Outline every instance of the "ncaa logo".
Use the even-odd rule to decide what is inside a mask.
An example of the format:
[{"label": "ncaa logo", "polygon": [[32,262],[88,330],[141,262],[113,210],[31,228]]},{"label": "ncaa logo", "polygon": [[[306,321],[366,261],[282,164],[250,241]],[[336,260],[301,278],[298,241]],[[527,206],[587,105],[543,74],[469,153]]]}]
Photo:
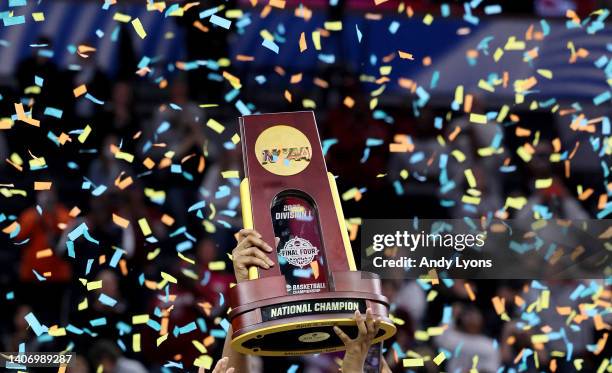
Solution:
[{"label": "ncaa logo", "polygon": [[278,253],[285,258],[289,264],[302,268],[311,263],[320,250],[313,246],[308,240],[298,237],[294,237],[286,242],[282,249]]}]

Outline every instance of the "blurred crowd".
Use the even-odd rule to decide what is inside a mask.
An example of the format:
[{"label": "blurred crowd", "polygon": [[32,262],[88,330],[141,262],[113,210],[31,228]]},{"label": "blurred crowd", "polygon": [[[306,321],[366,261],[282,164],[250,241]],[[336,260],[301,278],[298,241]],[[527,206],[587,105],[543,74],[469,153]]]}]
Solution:
[{"label": "blurred crowd", "polygon": [[[0,197],[3,214],[15,216],[21,227],[17,237],[0,234],[0,295],[14,292],[14,300],[3,299],[0,344],[1,351],[17,351],[23,342],[27,351],[62,351],[70,339],[77,356],[71,372],[94,372],[101,363],[106,371],[127,372],[160,371],[168,361],[192,362],[200,354],[191,342],[205,334],[177,336],[155,349],[157,334],[152,328],[142,334],[142,352],[136,353],[129,347],[133,315],[152,314],[167,305],[167,297],[147,282],[165,272],[180,280],[171,290],[173,308],[168,331],[199,319],[214,330],[228,309],[223,297],[234,277],[228,255],[236,243],[233,235],[241,226],[237,180],[221,178],[221,170],[243,170],[240,149],[204,125],[210,117],[226,125],[225,134],[237,132],[237,111],[222,102],[229,85],[206,79],[203,73],[176,72],[155,83],[135,75],[136,67],[129,64],[112,75],[96,67],[95,56],[82,60],[79,71],[62,70],[36,48],[32,56],[20,62],[11,83],[1,88],[0,112],[4,116],[14,113],[13,103],[33,104],[32,118],[44,118],[42,128],[17,123],[10,131],[0,131],[0,157],[24,168],[23,172],[7,162],[0,163],[0,183],[26,189],[40,179],[54,182],[50,191]],[[319,72],[327,87],[319,89],[320,104],[315,111],[322,139],[336,139],[327,152],[327,166],[338,178],[340,193],[354,187],[364,190],[363,199],[346,201],[344,211],[347,218],[453,218],[486,216],[502,210],[507,196],[527,195],[527,207],[504,218],[525,219],[533,217],[533,205],[546,206],[551,216],[572,219],[593,218],[596,200],[578,201],[573,190],[586,179],[593,188],[604,188],[597,169],[576,164],[568,178],[562,166],[548,161],[559,141],[569,147],[576,138],[564,138],[559,117],[548,113],[527,111],[520,114],[522,127],[542,133],[532,162],[522,163],[512,149],[522,142],[513,129],[494,122],[486,126],[473,126],[462,111],[451,112],[444,106],[426,108],[416,115],[407,97],[383,107],[395,121],[391,124],[372,118],[358,72],[345,70],[340,62]],[[434,357],[440,349],[462,353],[445,363],[447,372],[469,371],[477,354],[479,372],[496,372],[499,366],[512,367],[523,361],[516,354],[530,345],[532,333],[516,326],[522,320],[517,298],[528,304],[539,297],[530,281],[456,281],[450,286],[437,286],[438,296],[428,301],[429,287],[414,281],[385,280],[382,290],[392,304],[392,315],[401,322],[396,336],[384,345],[391,370],[404,371],[394,346]],[[582,281],[545,281],[550,293],[550,310],[538,314],[553,331],[565,326],[565,318],[555,312],[556,306],[578,306],[569,296]],[[315,357],[263,359],[258,363],[262,372],[284,371],[296,363],[305,372],[335,372],[338,354]],[[573,343],[573,358],[583,357],[586,372],[599,364],[586,348],[602,336],[588,320],[567,336]],[[42,341],[34,336],[23,317],[31,311],[45,325],[76,325],[84,332]],[[390,153],[386,145],[366,149],[367,139],[382,139],[384,144],[393,143],[397,135],[410,137],[412,146],[425,154],[424,161],[416,162],[405,153]],[[448,165],[448,177],[459,185],[451,194],[441,193],[437,155],[459,150],[467,159]],[[67,234],[84,222],[97,243],[80,240],[73,259],[66,250]],[[483,197],[478,206],[459,203],[468,188],[463,170],[472,169]],[[251,102],[261,112],[301,110],[300,100],[259,102],[254,93]],[[451,306],[453,322],[442,337],[415,338],[415,332],[439,325],[446,307]],[[549,365],[552,350],[567,351],[562,340],[541,347],[537,352],[541,366]],[[483,159],[477,152],[501,135],[505,151]],[[103,104],[73,98],[73,89],[82,84]],[[205,341],[208,353],[218,359],[223,345],[222,338]],[[505,300],[507,319],[502,321],[490,301],[495,297]],[[228,54],[223,41],[208,50],[206,58],[218,58]],[[46,168],[28,173],[28,160],[38,157],[45,158]],[[157,242],[149,241],[136,222],[145,217]],[[80,279],[102,280],[102,287],[91,292],[84,289]],[[179,244],[196,260],[193,266],[175,256]],[[486,97],[474,97],[476,112],[490,111]],[[187,210],[200,200],[209,201],[203,216]],[[553,178],[551,188],[533,189],[533,179]],[[93,131],[82,145],[74,136],[88,124]],[[71,141],[59,146],[48,134],[72,134]],[[195,47],[211,41],[188,33],[186,42]],[[107,264],[117,247],[125,252],[116,267]],[[557,372],[574,371],[573,363],[559,358]],[[62,108],[62,119],[43,115],[46,107]],[[97,301],[101,292],[118,301],[112,308]],[[453,136],[458,127],[462,131],[450,145],[443,146],[437,138]],[[41,95],[31,88],[36,76],[45,78]],[[226,261],[226,270],[210,272],[208,263]],[[439,368],[429,361],[413,371],[434,372]],[[114,223],[114,214],[132,222],[125,229]],[[54,40],[45,36],[37,43],[49,49]],[[434,128],[435,117],[445,118],[445,128]],[[132,162],[117,158],[118,151],[134,156]],[[39,252],[51,247],[53,255],[41,258]],[[525,371],[538,371],[530,358]],[[96,327],[91,321],[105,317],[106,323]],[[202,223],[206,217],[214,222],[214,229]],[[349,108],[344,101],[348,95],[355,101]],[[214,221],[210,201],[220,216]],[[121,182],[131,177],[133,182],[124,188]],[[472,301],[466,283],[477,297]],[[440,200],[456,201],[444,207]],[[213,40],[227,40],[217,34]]]}]

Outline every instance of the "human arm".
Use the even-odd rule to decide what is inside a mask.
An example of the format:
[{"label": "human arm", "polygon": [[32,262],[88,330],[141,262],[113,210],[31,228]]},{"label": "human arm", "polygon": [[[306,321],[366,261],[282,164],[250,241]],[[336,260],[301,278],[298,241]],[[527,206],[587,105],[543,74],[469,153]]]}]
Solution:
[{"label": "human arm", "polygon": [[[261,239],[261,235],[254,230],[246,229],[242,229],[238,234],[238,243],[232,252],[232,260],[237,284],[248,280],[248,268],[254,266],[265,269],[268,269],[275,264],[264,253],[273,251],[272,247],[267,244]],[[222,356],[225,357],[216,364],[220,365],[222,360],[227,359],[221,369],[227,370],[212,371],[215,373],[246,373],[248,370],[248,356],[233,350],[231,346],[231,336],[233,332],[232,326],[230,324],[225,341]]]},{"label": "human arm", "polygon": [[342,341],[346,347],[346,351],[342,363],[342,373],[362,373],[367,355],[369,349],[380,328],[380,319],[374,320],[371,309],[367,308],[365,320],[359,311],[355,311],[355,319],[358,330],[358,334],[356,338],[352,339],[347,335],[338,327],[334,325],[334,331]]}]

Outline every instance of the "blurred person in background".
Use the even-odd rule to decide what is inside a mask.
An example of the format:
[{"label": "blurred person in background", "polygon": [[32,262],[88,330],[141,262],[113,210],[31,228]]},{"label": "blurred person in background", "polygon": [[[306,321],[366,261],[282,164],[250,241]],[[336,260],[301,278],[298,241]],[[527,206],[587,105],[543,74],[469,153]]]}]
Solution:
[{"label": "blurred person in background", "polygon": [[[99,59],[94,52],[86,58],[74,53],[75,62],[74,66],[78,66],[72,78],[74,87],[78,87],[82,85],[86,85],[87,91],[100,101],[107,102],[111,97],[113,80],[109,76],[99,65]],[[84,120],[89,120],[102,113],[103,107],[87,99],[77,99],[75,111],[78,118]],[[92,46],[96,43],[94,40],[86,40],[80,45]]]},{"label": "blurred person in background", "polygon": [[147,146],[151,143],[156,144],[145,151],[145,155],[152,158],[158,164],[160,169],[154,175],[154,182],[156,187],[166,190],[167,205],[180,226],[187,224],[186,209],[197,199],[196,188],[201,183],[206,164],[215,156],[214,145],[204,134],[204,114],[197,104],[189,99],[187,84],[183,77],[179,76],[174,79],[169,88],[170,93],[169,102],[174,105],[162,105],[154,115],[153,119],[145,132],[143,141]]},{"label": "blurred person in background", "polygon": [[[199,241],[196,248],[197,256],[197,273],[202,280],[198,283],[196,290],[198,295],[198,302],[208,302],[213,305],[218,305],[221,296],[228,293],[230,286],[234,279],[232,275],[224,271],[210,271],[209,266],[212,262],[219,261],[224,261],[226,257],[224,253],[213,239],[208,237]],[[224,304],[221,308],[225,308]],[[220,311],[217,308],[216,312]]]},{"label": "blurred person in background", "polygon": [[453,356],[448,362],[447,367],[447,371],[452,372],[458,371],[463,372],[470,371],[474,364],[473,360],[474,356],[478,356],[478,363],[475,368],[480,372],[485,373],[492,373],[497,371],[501,365],[501,357],[499,351],[495,346],[495,340],[484,335],[483,324],[483,316],[479,309],[470,304],[460,304],[458,303],[453,306],[453,312],[455,316],[442,335],[434,337],[434,341],[439,348],[443,348],[450,351],[455,351],[460,348],[460,352]]},{"label": "blurred person in background", "polygon": [[[154,346],[164,331],[171,335],[170,339],[158,349],[144,349],[143,354],[148,362],[156,368],[152,371],[156,372],[168,361],[182,361],[186,367],[192,368],[194,360],[201,354],[192,343],[193,339],[202,341],[208,333],[202,332],[199,326],[188,333],[180,333],[178,329],[193,323],[200,325],[206,325],[209,331],[220,327],[213,323],[213,319],[204,302],[198,302],[197,289],[197,279],[192,276],[185,276],[184,261],[178,262],[174,259],[158,269],[182,280],[170,288],[168,295],[157,293],[152,295],[148,301],[146,313],[153,314],[159,309],[162,316],[161,324],[163,329],[157,331],[152,328],[145,328],[142,333],[142,346]],[[222,342],[215,340],[207,346],[207,353],[216,357],[222,346]],[[217,299],[211,304],[211,308],[219,303]],[[170,324],[165,324],[164,319],[168,320]]]},{"label": "blurred person in background", "polygon": [[[504,324],[502,332],[499,339],[502,363],[507,371],[511,369],[516,369],[518,364],[514,361],[520,354],[524,353],[523,349],[535,349],[531,339],[532,335],[535,334],[533,330],[523,330],[518,325],[520,320],[514,320]],[[549,362],[549,351],[544,347],[542,348],[536,348],[535,351],[537,354],[540,367],[548,366]],[[534,373],[542,370],[535,367],[534,358],[523,359],[526,365],[521,366],[521,372]]]},{"label": "blurred person in background", "polygon": [[[533,219],[548,219],[552,217],[565,219],[582,220],[590,219],[587,212],[567,188],[563,180],[549,160],[554,148],[549,141],[541,141],[536,148],[532,160],[527,164],[528,180],[531,180],[528,187],[528,202],[515,216],[516,221],[529,222]],[[535,188],[535,179],[552,180],[549,187],[544,188]]]},{"label": "blurred person in background", "polygon": [[[64,84],[62,73],[53,60],[54,47],[51,39],[47,36],[40,36],[35,43],[36,47],[31,48],[32,55],[19,62],[16,70],[15,75],[19,89],[19,94],[30,99],[34,99],[35,105],[36,113],[42,112],[46,106],[61,107],[62,103],[70,102],[69,98],[62,94],[66,89],[72,90]],[[26,88],[34,86],[36,76],[43,78],[43,87],[45,94],[35,94],[25,95]],[[34,114],[34,118],[41,116]]]},{"label": "blurred person in background", "polygon": [[[193,26],[194,22],[200,21],[200,13],[205,10],[217,6],[217,3],[209,0],[199,1],[195,3],[189,0],[181,1],[186,10],[182,17],[174,17],[177,23],[185,29],[187,61],[194,61],[198,60],[207,61],[218,61],[227,58],[230,48],[229,39],[233,31],[222,27],[209,27],[205,33]],[[212,103],[218,103],[222,101],[224,92],[228,92],[229,86],[225,80],[219,81],[210,78],[199,69],[187,70],[187,75],[189,83],[189,96],[193,99],[203,102]],[[228,0],[223,2],[227,9],[232,9],[236,7],[237,0]],[[195,6],[186,6],[186,4],[191,4]],[[232,66],[227,67],[231,70]]]},{"label": "blurred person in background", "polygon": [[[97,289],[89,294],[87,294],[89,299],[87,310],[80,315],[84,322],[88,322],[89,320],[102,317],[106,318],[106,325],[101,327],[96,327],[97,338],[103,339],[107,338],[111,339],[117,337],[116,325],[118,321],[129,321],[129,311],[127,299],[123,296],[120,283],[121,279],[119,274],[109,269],[104,269],[98,273],[94,281],[101,281],[101,288]],[[99,297],[104,294],[117,302],[112,306],[106,305],[99,301]]]},{"label": "blurred person in background", "polygon": [[[568,342],[572,344],[572,359],[583,359],[583,370],[588,371],[595,371],[599,365],[595,363],[593,354],[589,352],[587,346],[595,343],[595,328],[593,318],[587,317],[583,319],[579,317],[568,321],[568,315],[561,315],[558,310],[563,307],[568,307],[573,310],[580,310],[585,299],[572,295],[581,284],[588,288],[593,280],[550,280],[543,283],[549,292],[549,307],[544,307],[537,313],[541,320],[541,324],[550,328],[552,332],[564,332],[567,338],[551,339],[544,345],[548,351],[567,351]],[[564,358],[558,358],[557,362],[557,373],[575,372],[575,368],[572,361],[568,361]],[[537,302],[542,293],[541,289],[530,287],[528,292],[524,296],[526,304],[531,304]],[[608,314],[603,316],[604,327],[612,318]],[[599,286],[603,286],[603,280],[599,282]],[[550,358],[550,353],[543,354]]]},{"label": "blurred person in background", "polygon": [[96,135],[88,138],[87,144],[94,147],[99,150],[102,148],[103,142],[109,135],[114,135],[118,137],[119,141],[117,145],[123,151],[134,155],[135,144],[133,138],[140,130],[140,120],[134,108],[134,96],[133,83],[130,81],[121,80],[114,83],[111,92],[110,100],[104,103],[103,111],[96,117],[92,126],[96,130]]},{"label": "blurred person in background", "polygon": [[31,332],[29,324],[25,319],[26,315],[33,311],[29,305],[25,304],[22,304],[17,306],[12,319],[12,329],[7,333],[2,335],[1,343],[2,351],[11,352],[15,352],[19,351],[19,346],[21,343],[25,343],[25,351],[38,351],[39,347],[38,341]]},{"label": "blurred person in background", "polygon": [[[168,151],[173,151],[176,159],[180,160],[184,157],[191,154],[201,154],[207,142],[203,128],[204,118],[204,114],[197,104],[189,99],[187,83],[181,75],[174,79],[169,88],[169,103],[176,105],[180,108],[173,108],[169,106],[163,105],[155,114],[147,134],[148,138],[153,138],[155,143],[165,143],[165,147],[154,148],[151,153],[158,158]],[[168,123],[170,127],[166,127]]]},{"label": "blurred person in background", "polygon": [[[221,172],[231,170],[242,170],[242,165],[241,152],[239,147],[238,149],[223,149],[218,161],[214,161],[208,164],[201,186],[200,185],[198,196],[214,204],[218,218],[231,225],[234,229],[242,225],[242,217],[238,211],[240,211],[240,178],[224,178]],[[218,247],[231,247],[235,241],[234,235],[232,234],[230,229],[218,229],[211,235]]]},{"label": "blurred person in background", "polygon": [[72,269],[70,264],[62,257],[61,252],[57,248],[60,238],[66,227],[72,220],[67,209],[59,201],[55,191],[53,187],[49,190],[38,191],[36,195],[37,206],[33,206],[23,211],[18,219],[21,229],[17,237],[17,242],[24,241],[21,259],[19,266],[19,278],[23,289],[22,294],[29,298],[28,301],[36,311],[51,316],[59,316],[59,307],[48,307],[48,303],[51,299],[55,302],[63,299],[63,289],[72,279]]},{"label": "blurred person in background", "polygon": [[394,298],[389,299],[391,303],[397,305],[398,309],[406,311],[410,316],[413,330],[421,328],[427,308],[426,292],[413,280],[404,280],[399,291]]},{"label": "blurred person in background", "polygon": [[[125,228],[114,223],[112,215],[120,210],[120,206],[123,207],[125,202],[121,194],[114,192],[108,192],[98,196],[91,196],[89,212],[85,215],[77,217],[65,230],[58,245],[58,251],[66,252],[69,233],[82,224],[86,224],[88,233],[97,242],[92,242],[83,237],[78,238],[78,245],[75,245],[75,257],[71,259],[75,276],[96,276],[107,264],[103,264],[100,260],[101,255],[105,255],[107,259],[111,258],[117,247],[123,251],[122,259],[130,259],[136,251],[136,234],[132,223]],[[93,263],[89,269],[87,262],[93,258]],[[77,288],[80,284],[72,282]]]},{"label": "blurred person in background", "polygon": [[119,139],[116,135],[110,134],[103,140],[103,144],[98,157],[91,163],[88,174],[89,179],[96,185],[94,186],[104,185],[108,187],[113,187],[114,181],[122,171],[126,170],[125,161],[122,165],[119,160],[115,158],[115,153],[113,153],[113,147],[118,147],[119,143]]},{"label": "blurred person in background", "polygon": [[[417,345],[414,337],[415,327],[415,323],[410,313],[401,308],[389,310],[394,317],[394,318],[401,321],[396,325],[397,331],[395,335],[384,342],[384,346],[398,346],[403,351],[414,350],[424,347]],[[396,373],[405,372],[402,362],[402,359],[398,359],[395,350],[392,348],[387,347],[387,352],[384,359],[390,371]]]},{"label": "blurred person in background", "polygon": [[[500,175],[499,169],[507,156],[503,141],[504,137],[504,128],[494,120],[489,120],[484,124],[478,124],[470,122],[468,114],[461,113],[445,126],[444,136],[449,145],[442,152],[448,155],[448,164],[446,168],[449,180],[457,185],[447,194],[440,194],[440,198],[450,199],[457,201],[451,210],[452,217],[457,219],[467,217],[479,218],[503,208],[503,179]],[[471,171],[476,183],[476,188],[480,193],[480,203],[476,205],[459,202],[471,187],[468,182],[465,172]],[[472,101],[471,113],[487,114],[487,104],[483,96],[476,96]],[[460,161],[453,154],[463,154],[464,159]]]},{"label": "blurred person in background", "polygon": [[87,360],[84,356],[80,355],[76,354],[78,355],[73,355],[73,360],[67,370],[68,373],[90,373],[90,370],[89,365]]},{"label": "blurred person in background", "polygon": [[147,373],[147,369],[142,364],[136,360],[126,358],[122,355],[121,350],[117,347],[115,343],[110,340],[100,339],[93,344],[88,354],[92,368],[92,370],[97,371],[101,368],[104,373]]}]

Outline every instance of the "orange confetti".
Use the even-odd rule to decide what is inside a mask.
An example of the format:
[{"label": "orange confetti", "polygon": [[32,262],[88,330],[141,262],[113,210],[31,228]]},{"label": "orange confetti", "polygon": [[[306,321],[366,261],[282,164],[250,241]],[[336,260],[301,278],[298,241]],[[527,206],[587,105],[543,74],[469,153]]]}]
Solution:
[{"label": "orange confetti", "polygon": [[343,103],[346,107],[350,108],[354,108],[353,107],[355,103],[354,99],[350,98],[352,97],[347,96],[343,101]]},{"label": "orange confetti", "polygon": [[112,216],[113,223],[114,223],[124,229],[128,227],[130,223],[130,221],[118,215],[113,213]]},{"label": "orange confetti", "polygon": [[173,225],[175,220],[170,216],[166,214],[164,214],[161,219],[162,223],[168,226],[169,226]]},{"label": "orange confetti", "polygon": [[464,282],[464,287],[467,293],[470,300],[473,301],[476,299],[475,293],[473,291],[469,283],[467,281],[465,284]]},{"label": "orange confetti", "polygon": [[295,84],[299,83],[302,79],[302,73],[298,73],[291,76],[290,81],[291,84]]},{"label": "orange confetti", "polygon": [[47,249],[37,251],[36,254],[36,259],[46,258],[47,257],[51,257],[53,254],[53,252],[51,248],[47,248]]},{"label": "orange confetti", "polygon": [[307,45],[306,41],[305,34],[303,31],[300,36],[299,43],[300,52],[302,53],[303,52],[307,49]]},{"label": "orange confetti", "polygon": [[52,185],[52,182],[34,182],[34,190],[50,190]]},{"label": "orange confetti", "polygon": [[75,97],[79,97],[87,92],[87,89],[85,84],[84,84],[77,87],[73,90],[73,93]]},{"label": "orange confetti", "polygon": [[414,60],[413,54],[405,52],[401,51],[398,51],[399,57],[402,59]]},{"label": "orange confetti", "polygon": [[245,55],[239,54],[236,56],[236,60],[239,61],[248,62],[253,61],[256,59],[252,56]]}]

